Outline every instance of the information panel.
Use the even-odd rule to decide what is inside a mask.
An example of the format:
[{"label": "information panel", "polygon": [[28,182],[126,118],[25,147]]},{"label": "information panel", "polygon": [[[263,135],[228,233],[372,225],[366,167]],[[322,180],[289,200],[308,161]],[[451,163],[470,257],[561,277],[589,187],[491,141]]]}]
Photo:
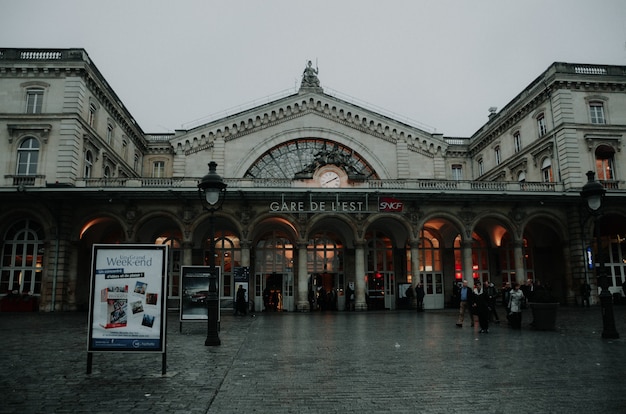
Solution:
[{"label": "information panel", "polygon": [[[180,321],[199,321],[208,319],[208,312],[207,303],[209,291],[209,278],[211,271],[210,266],[182,266],[180,274],[181,280],[180,284],[181,288]],[[217,292],[219,292],[220,274],[220,268],[215,266]]]},{"label": "information panel", "polygon": [[88,352],[101,351],[146,352],[165,352],[166,312],[164,292],[166,291],[167,245],[102,245],[97,244],[93,246],[89,324]]}]

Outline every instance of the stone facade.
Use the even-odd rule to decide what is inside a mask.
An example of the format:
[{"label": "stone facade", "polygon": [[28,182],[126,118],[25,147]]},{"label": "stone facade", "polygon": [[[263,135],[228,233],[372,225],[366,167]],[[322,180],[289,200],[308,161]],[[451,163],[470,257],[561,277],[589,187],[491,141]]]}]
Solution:
[{"label": "stone facade", "polygon": [[[594,273],[585,259],[609,265],[612,293],[619,293],[626,274],[621,243],[626,237],[626,215],[621,142],[626,131],[626,67],[554,63],[499,112],[494,108],[485,125],[470,137],[450,137],[392,118],[327,93],[312,67],[304,68],[302,88],[289,96],[172,134],[145,134],[83,49],[45,50],[0,49],[0,164],[5,169],[0,184],[0,231],[4,236],[0,295],[16,290],[36,295],[41,311],[85,309],[89,299],[91,246],[95,243],[165,243],[169,245],[168,304],[176,308],[181,300],[180,265],[206,265],[210,244],[209,213],[203,209],[196,186],[212,160],[228,185],[223,208],[216,212],[215,258],[222,272],[220,296],[225,307],[233,302],[237,269],[250,269],[249,293],[257,310],[309,311],[316,309],[397,309],[413,307],[405,290],[421,281],[426,286],[425,308],[454,306],[454,287],[460,280],[493,281],[499,287],[507,282],[542,281],[563,304],[576,304],[580,284],[587,279],[597,292]],[[593,236],[594,222],[579,193],[591,169],[607,190],[600,220],[602,247],[599,252]]]}]

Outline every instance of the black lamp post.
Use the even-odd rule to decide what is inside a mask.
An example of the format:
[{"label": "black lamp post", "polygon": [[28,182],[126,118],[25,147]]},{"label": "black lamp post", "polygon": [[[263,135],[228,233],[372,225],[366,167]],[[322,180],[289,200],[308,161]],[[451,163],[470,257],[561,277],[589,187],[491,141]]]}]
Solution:
[{"label": "black lamp post", "polygon": [[205,341],[205,346],[217,346],[221,344],[218,332],[218,321],[219,297],[217,289],[215,261],[215,220],[214,213],[221,208],[224,201],[227,184],[223,182],[222,177],[216,173],[217,162],[212,161],[208,164],[209,172],[198,184],[198,192],[202,202],[204,209],[210,212],[210,236],[209,265],[210,269],[208,295],[207,298],[207,310],[208,314],[207,337]]},{"label": "black lamp post", "polygon": [[596,243],[596,258],[599,263],[594,265],[598,285],[601,286],[601,292],[599,296],[601,306],[603,321],[603,328],[602,337],[613,339],[619,338],[619,334],[616,330],[611,294],[608,288],[608,280],[601,243],[600,222],[600,211],[603,199],[606,191],[601,183],[595,180],[595,173],[589,170],[586,174],[588,178],[588,182],[584,185],[580,194],[587,204],[588,209],[594,217],[594,227]]}]

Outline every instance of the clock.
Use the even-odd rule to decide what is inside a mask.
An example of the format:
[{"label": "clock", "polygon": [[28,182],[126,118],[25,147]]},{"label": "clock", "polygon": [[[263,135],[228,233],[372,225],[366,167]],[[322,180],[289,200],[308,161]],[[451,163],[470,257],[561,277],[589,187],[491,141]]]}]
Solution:
[{"label": "clock", "polygon": [[341,183],[339,175],[333,171],[327,171],[320,175],[319,182],[322,188],[339,188]]}]

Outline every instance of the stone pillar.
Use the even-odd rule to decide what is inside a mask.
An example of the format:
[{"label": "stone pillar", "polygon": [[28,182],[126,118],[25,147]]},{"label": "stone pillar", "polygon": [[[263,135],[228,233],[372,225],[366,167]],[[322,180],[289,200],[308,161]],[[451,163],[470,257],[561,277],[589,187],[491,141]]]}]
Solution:
[{"label": "stone pillar", "polygon": [[410,246],[411,262],[411,269],[413,278],[412,281],[412,286],[415,287],[421,280],[420,268],[419,259],[419,239],[411,242]]},{"label": "stone pillar", "polygon": [[514,267],[516,272],[516,276],[515,281],[523,285],[526,279],[525,274],[524,264],[523,257],[523,240],[518,240],[513,243],[514,253]]},{"label": "stone pillar", "polygon": [[365,245],[364,241],[355,242],[355,311],[363,311],[367,310],[366,294],[365,275]]},{"label": "stone pillar", "polygon": [[301,241],[297,243],[298,255],[297,289],[297,310],[303,312],[310,311],[310,304],[308,298],[309,288],[308,284],[307,263],[307,242]]},{"label": "stone pillar", "polygon": [[462,260],[463,276],[463,280],[467,280],[469,288],[473,288],[473,269],[472,250],[472,246],[473,242],[471,238],[468,240],[463,240],[462,245]]},{"label": "stone pillar", "polygon": [[[412,282],[412,287],[414,290],[417,284],[421,282],[421,278],[419,262],[419,240],[413,240],[410,244],[410,258],[411,262]],[[416,310],[417,306],[417,297],[414,295],[411,300],[411,308]]]},{"label": "stone pillar", "polygon": [[193,243],[190,241],[185,241],[182,243],[181,262],[181,266],[185,265],[186,266],[192,265],[192,257]]},{"label": "stone pillar", "polygon": [[250,251],[250,247],[251,243],[247,240],[242,240],[240,241],[241,251],[241,260],[240,262],[242,267],[250,267],[250,256],[251,258]]}]

